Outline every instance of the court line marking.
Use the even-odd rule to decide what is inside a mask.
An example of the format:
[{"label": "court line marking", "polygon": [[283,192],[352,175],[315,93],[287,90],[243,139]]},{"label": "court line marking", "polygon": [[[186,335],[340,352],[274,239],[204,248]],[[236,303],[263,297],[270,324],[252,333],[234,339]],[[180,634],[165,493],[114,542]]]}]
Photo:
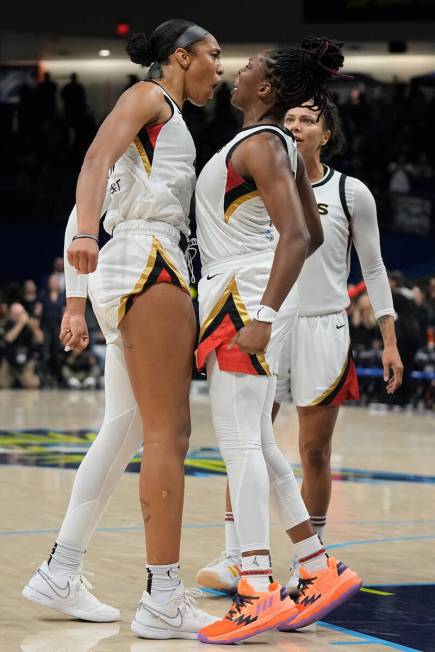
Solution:
[{"label": "court line marking", "polygon": [[416,535],[414,536],[390,537],[377,539],[359,540],[349,541],[325,546],[328,550],[332,550],[347,547],[351,547],[361,545],[370,545],[380,543],[400,542],[404,541],[435,540],[435,535]]},{"label": "court line marking", "polygon": [[359,590],[361,591],[372,594],[383,596],[390,596],[395,595],[395,594],[391,592],[387,592],[380,590],[369,588],[364,587]]},{"label": "court line marking", "polygon": [[[335,631],[341,632],[350,636],[363,639],[365,641],[375,643],[394,649],[401,650],[407,652],[424,652],[421,650],[416,648],[412,648],[395,643],[379,638],[335,625],[319,620],[317,624],[328,629],[331,629]],[[344,642],[339,644],[345,644]]]}]

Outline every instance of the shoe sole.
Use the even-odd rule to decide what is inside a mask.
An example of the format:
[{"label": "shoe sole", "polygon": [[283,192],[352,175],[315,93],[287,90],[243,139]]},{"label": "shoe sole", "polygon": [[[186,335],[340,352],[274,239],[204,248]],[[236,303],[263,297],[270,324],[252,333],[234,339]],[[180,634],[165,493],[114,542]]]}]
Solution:
[{"label": "shoe sole", "polygon": [[[229,638],[222,638],[222,636],[208,637],[198,632],[198,640],[204,643],[215,644],[232,644],[240,642],[246,639],[278,627],[283,624],[291,622],[295,618],[297,617],[297,612],[295,608],[292,608],[271,616],[267,623],[263,623],[259,624],[255,627],[249,625],[237,634],[228,639]],[[283,616],[286,612],[288,616]]]},{"label": "shoe sole", "polygon": [[303,618],[293,620],[288,627],[278,626],[279,631],[293,631],[307,626],[319,620],[320,620],[336,608],[350,599],[359,591],[362,585],[362,581],[358,578],[357,583],[353,585],[343,593],[334,598],[326,605],[318,611],[312,611]]},{"label": "shoe sole", "polygon": [[230,593],[234,593],[236,590],[237,584],[240,578],[239,575],[235,581],[234,585],[229,585],[229,584],[219,580],[217,576],[211,572],[203,571],[198,573],[195,579],[196,583],[203,587],[226,592]]},{"label": "shoe sole", "polygon": [[143,625],[134,619],[131,624],[131,630],[138,636],[142,638],[159,640],[176,639],[197,639],[199,633],[195,632],[185,632],[181,631],[157,628]]},{"label": "shoe sole", "polygon": [[67,608],[59,608],[53,605],[52,599],[33,588],[29,585],[26,585],[22,592],[22,596],[35,603],[46,607],[58,612],[66,614],[74,618],[88,622],[100,622],[98,623],[114,622],[120,619],[120,612],[115,616],[94,616],[94,617],[86,615],[83,611]]}]

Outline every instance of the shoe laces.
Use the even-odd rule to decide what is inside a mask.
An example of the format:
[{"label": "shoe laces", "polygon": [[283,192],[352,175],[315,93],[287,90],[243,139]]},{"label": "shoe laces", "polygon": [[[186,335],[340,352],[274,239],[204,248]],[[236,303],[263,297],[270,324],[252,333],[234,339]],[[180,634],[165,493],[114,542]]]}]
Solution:
[{"label": "shoe laces", "polygon": [[310,587],[318,577],[314,576],[310,578],[304,578],[300,577],[297,588],[298,592],[297,597],[293,599],[295,603],[299,603],[305,596],[306,592],[309,593]]},{"label": "shoe laces", "polygon": [[234,594],[233,601],[231,607],[227,613],[225,619],[232,621],[237,614],[241,614],[243,608],[249,604],[252,604],[254,600],[258,600],[260,596],[254,596],[242,595],[237,592]]},{"label": "shoe laces", "polygon": [[83,586],[85,590],[90,591],[93,587],[93,586],[87,579],[84,575],[78,574],[76,575],[72,575],[70,579],[74,583],[78,585],[78,588],[82,588],[80,587]]},{"label": "shoe laces", "polygon": [[194,589],[184,589],[184,591],[175,597],[175,602],[177,606],[185,606],[186,611],[195,612],[202,611],[197,603],[197,599],[201,597],[203,594],[202,590],[192,588]]}]

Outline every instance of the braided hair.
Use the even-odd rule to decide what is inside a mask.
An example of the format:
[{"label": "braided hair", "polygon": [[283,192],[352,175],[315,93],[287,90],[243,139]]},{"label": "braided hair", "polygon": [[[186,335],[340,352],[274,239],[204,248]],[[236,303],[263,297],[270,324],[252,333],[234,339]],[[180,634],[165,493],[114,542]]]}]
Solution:
[{"label": "braided hair", "polygon": [[276,100],[273,112],[281,119],[289,109],[301,105],[310,100],[311,106],[319,109],[321,116],[330,97],[325,83],[335,76],[339,75],[338,71],[343,65],[344,57],[341,52],[342,43],[323,37],[315,37],[311,36],[304,39],[300,48],[278,49],[268,51],[263,59],[267,77],[273,86]]},{"label": "braided hair", "polygon": [[328,160],[343,152],[346,147],[346,139],[338,109],[335,103],[328,99],[325,105],[325,107],[321,116],[324,122],[325,128],[331,132],[331,136],[325,145],[321,149],[321,160]]}]

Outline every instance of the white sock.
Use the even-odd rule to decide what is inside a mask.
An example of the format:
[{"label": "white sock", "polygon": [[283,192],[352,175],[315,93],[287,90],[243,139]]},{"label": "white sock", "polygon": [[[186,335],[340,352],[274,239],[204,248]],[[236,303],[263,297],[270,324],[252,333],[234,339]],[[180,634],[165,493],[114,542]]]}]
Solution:
[{"label": "white sock", "polygon": [[271,559],[269,555],[253,555],[242,557],[242,572],[241,577],[247,579],[250,585],[254,588],[255,592],[267,592],[272,578]]},{"label": "white sock", "polygon": [[326,519],[327,519],[326,515],[322,516],[310,516],[311,521],[313,526],[321,541],[322,542],[324,542],[324,532],[326,525]]},{"label": "white sock", "polygon": [[294,544],[294,548],[299,564],[304,567],[307,571],[311,573],[316,570],[326,568],[327,564],[327,556],[324,548],[317,534],[316,534],[304,540]]},{"label": "white sock", "polygon": [[232,512],[225,512],[225,549],[226,555],[230,557],[234,560],[240,562],[241,558],[241,553],[239,541],[234,521],[234,517]]},{"label": "white sock", "polygon": [[154,601],[160,604],[164,604],[170,600],[181,582],[179,574],[180,568],[179,562],[166,565],[147,565],[146,569],[148,574],[147,587],[147,591],[151,596]]},{"label": "white sock", "polygon": [[47,563],[51,574],[62,575],[68,576],[74,574],[80,573],[85,552],[85,547],[75,544],[70,544],[63,541],[57,540],[54,545]]}]

